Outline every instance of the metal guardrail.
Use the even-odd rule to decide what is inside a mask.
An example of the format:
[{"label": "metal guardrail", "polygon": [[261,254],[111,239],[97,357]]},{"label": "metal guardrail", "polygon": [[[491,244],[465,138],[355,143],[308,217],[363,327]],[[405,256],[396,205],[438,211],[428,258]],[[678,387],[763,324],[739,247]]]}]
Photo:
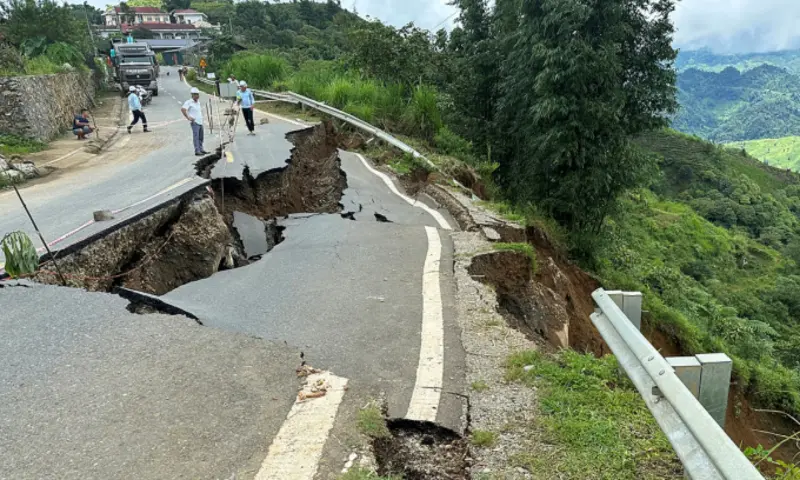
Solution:
[{"label": "metal guardrail", "polygon": [[634,384],[675,450],[684,467],[689,478],[696,480],[716,479],[731,480],[764,480],[762,476],[676,374],[668,362],[646,339],[607,292],[601,288],[591,294],[600,311],[591,315],[592,321],[617,358],[620,365]]}]

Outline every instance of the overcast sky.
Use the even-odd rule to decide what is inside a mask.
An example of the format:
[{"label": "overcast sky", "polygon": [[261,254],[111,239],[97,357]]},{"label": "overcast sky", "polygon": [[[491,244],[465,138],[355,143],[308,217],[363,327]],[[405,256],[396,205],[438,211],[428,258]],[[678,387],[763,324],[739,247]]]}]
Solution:
[{"label": "overcast sky", "polygon": [[[744,52],[767,51],[790,48],[800,48],[800,0],[681,0],[678,4],[673,17],[677,30],[675,37],[676,46],[686,49],[708,47],[718,52]],[[447,4],[449,0],[342,0],[342,6],[351,10],[354,4],[361,16],[369,16],[397,26],[412,22],[421,27],[434,30],[443,27],[451,28],[455,19],[455,9]],[[102,9],[110,0],[89,0],[90,3]],[[73,3],[82,3],[82,0],[69,0]]]}]

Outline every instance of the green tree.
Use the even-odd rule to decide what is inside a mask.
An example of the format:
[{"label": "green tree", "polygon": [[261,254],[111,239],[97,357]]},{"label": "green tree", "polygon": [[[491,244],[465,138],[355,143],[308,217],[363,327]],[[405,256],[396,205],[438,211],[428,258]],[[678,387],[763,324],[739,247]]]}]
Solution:
[{"label": "green tree", "polygon": [[498,37],[492,34],[492,20],[486,0],[455,0],[454,4],[462,10],[459,16],[460,27],[453,31],[449,49],[454,54],[453,81],[448,90],[452,99],[455,114],[450,116],[452,126],[456,132],[473,140],[479,149],[485,149],[489,144],[493,125],[499,69],[499,60],[497,48]]},{"label": "green tree", "polygon": [[501,66],[495,144],[501,146],[507,186],[519,201],[534,201],[564,224],[578,230],[596,232],[620,193],[642,183],[654,164],[630,145],[629,136],[667,124],[666,115],[675,110],[674,72],[672,65],[676,52],[669,46],[673,29],[668,17],[673,9],[673,0],[607,0],[588,4],[579,0],[522,0],[519,31]]},{"label": "green tree", "polygon": [[13,45],[20,47],[27,42],[33,41],[44,46],[58,42],[70,44],[78,48],[82,51],[89,51],[89,40],[85,20],[79,20],[74,13],[71,6],[59,4],[51,0],[10,0],[0,4],[0,15],[4,21],[0,27],[4,38]]},{"label": "green tree", "polygon": [[435,57],[440,56],[434,50],[428,32],[415,26],[411,23],[397,29],[377,21],[364,22],[353,28],[348,33],[349,56],[353,65],[366,74],[386,82],[400,82],[407,86],[423,83],[436,83],[437,74]]},{"label": "green tree", "polygon": [[69,5],[79,22],[86,22],[88,18],[89,24],[95,25],[99,25],[103,23],[102,15],[102,11],[90,5],[85,0],[83,4],[69,4]]}]

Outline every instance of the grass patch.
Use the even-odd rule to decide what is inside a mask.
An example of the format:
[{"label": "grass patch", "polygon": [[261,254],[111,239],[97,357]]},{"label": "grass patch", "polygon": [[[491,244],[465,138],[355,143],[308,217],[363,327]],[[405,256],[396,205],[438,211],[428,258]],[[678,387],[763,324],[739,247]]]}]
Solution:
[{"label": "grass patch", "polygon": [[408,153],[403,153],[402,155],[393,157],[389,162],[389,166],[399,175],[408,175],[418,170],[422,170],[430,174],[430,168],[426,162],[423,159],[415,157]]},{"label": "grass patch", "polygon": [[348,472],[337,477],[337,480],[402,480],[402,477],[392,476],[381,476],[369,470],[358,467],[353,467]]},{"label": "grass patch", "polygon": [[534,247],[527,243],[504,243],[500,242],[493,245],[496,250],[517,252],[526,255],[530,259],[532,272],[535,273],[538,267],[537,264],[536,253]]},{"label": "grass patch", "polygon": [[[551,456],[527,454],[514,457],[515,464],[531,471],[535,478],[568,478],[629,480],[682,478],[681,466],[673,450],[630,381],[621,373],[615,358],[611,356],[600,358],[565,350],[553,356],[547,356],[535,351],[525,351],[512,355],[507,362],[506,379],[537,387],[539,398],[539,413],[536,417],[536,426],[543,431],[546,441],[557,446],[557,454]],[[528,365],[534,366],[528,372],[523,368]]]},{"label": "grass patch", "polygon": [[488,390],[489,388],[488,384],[483,380],[477,380],[479,381],[472,382],[471,385],[472,390],[479,392],[482,392]]},{"label": "grass patch", "polygon": [[47,147],[47,144],[36,140],[22,137],[10,134],[0,134],[0,154],[5,156],[14,155],[23,155],[41,151]]},{"label": "grass patch", "polygon": [[255,109],[283,116],[293,120],[298,119],[309,122],[317,122],[324,118],[320,115],[316,115],[314,110],[309,108],[304,110],[292,104],[281,102],[272,102],[266,103],[256,104]]},{"label": "grass patch", "polygon": [[378,405],[374,402],[359,411],[358,416],[357,423],[359,431],[365,435],[372,438],[384,438],[391,436],[382,413]]},{"label": "grass patch", "polygon": [[481,430],[474,430],[471,435],[471,444],[477,447],[484,448],[490,447],[495,445],[497,440],[498,435],[493,432]]},{"label": "grass patch", "polygon": [[727,145],[732,148],[744,149],[747,153],[772,166],[783,168],[789,168],[795,172],[800,171],[800,136],[789,136],[779,138],[732,142]]},{"label": "grass patch", "polygon": [[288,64],[281,58],[267,54],[257,54],[249,52],[241,52],[234,55],[223,68],[224,76],[219,78],[227,78],[227,75],[233,74],[240,80],[247,81],[249,87],[254,88],[267,89],[272,87],[274,83],[284,79],[288,72]]},{"label": "grass patch", "polygon": [[518,209],[507,202],[479,201],[477,204],[500,215],[503,218],[509,221],[519,223],[524,226],[525,224],[525,217]]}]

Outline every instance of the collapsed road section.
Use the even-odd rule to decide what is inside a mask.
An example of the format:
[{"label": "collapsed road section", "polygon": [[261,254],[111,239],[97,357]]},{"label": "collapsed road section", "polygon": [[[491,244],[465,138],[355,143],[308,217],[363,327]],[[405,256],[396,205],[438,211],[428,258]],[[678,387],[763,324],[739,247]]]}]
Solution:
[{"label": "collapsed road section", "polygon": [[[155,295],[162,295],[184,284],[209,277],[219,271],[244,266],[268,252],[283,240],[283,228],[276,224],[275,218],[295,213],[334,213],[340,210],[340,200],[347,185],[346,176],[340,167],[335,130],[329,122],[291,133],[286,136],[294,146],[285,167],[267,171],[253,178],[246,165],[241,178],[227,178],[211,181],[68,248],[54,253],[68,285],[94,291],[113,291],[119,287]],[[51,259],[45,258],[42,267],[33,278],[40,283],[61,284]],[[221,156],[219,152],[197,162],[198,173],[208,175]]]}]

